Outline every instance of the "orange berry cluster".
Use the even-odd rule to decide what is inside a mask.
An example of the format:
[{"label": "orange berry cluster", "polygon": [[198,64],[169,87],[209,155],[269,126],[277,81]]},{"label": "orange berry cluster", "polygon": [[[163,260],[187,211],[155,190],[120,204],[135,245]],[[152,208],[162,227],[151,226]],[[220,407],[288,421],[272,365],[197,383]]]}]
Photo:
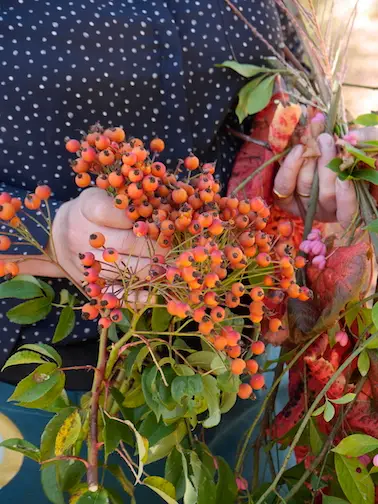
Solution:
[{"label": "orange berry cluster", "polygon": [[[37,210],[41,207],[42,201],[48,200],[51,194],[51,190],[49,186],[45,185],[38,185],[33,193],[28,194],[25,198],[23,202],[19,199],[6,192],[0,193],[0,218],[1,224],[6,225],[13,230],[13,235],[21,237],[27,241],[30,241],[30,235],[28,231],[17,214],[23,207],[28,210]],[[9,279],[16,276],[19,272],[19,267],[17,262],[5,261],[0,260],[0,278]],[[12,243],[9,234],[0,235],[0,251],[5,252],[11,247]]]},{"label": "orange berry cluster", "polygon": [[[264,352],[264,344],[258,340],[246,349],[243,336],[232,328],[232,310],[249,307],[249,318],[256,328],[265,322],[269,331],[276,332],[282,328],[281,320],[288,296],[304,301],[311,297],[310,290],[295,283],[295,270],[305,266],[305,260],[285,245],[294,230],[289,221],[278,221],[276,237],[265,231],[269,223],[270,209],[261,197],[241,200],[235,197],[221,197],[219,184],[215,176],[215,165],[210,163],[201,164],[196,156],[190,155],[180,162],[174,173],[168,171],[166,166],[155,158],[165,148],[162,139],[152,139],[148,151],[139,139],[127,139],[123,128],[103,129],[97,125],[82,141],[69,140],[66,145],[69,152],[77,152],[78,158],[72,163],[78,185],[83,188],[91,184],[91,174],[96,176],[95,182],[97,186],[108,191],[114,197],[114,205],[125,213],[125,217],[134,222],[133,229],[136,236],[145,238],[147,247],[152,251],[157,244],[166,251],[166,255],[153,255],[147,282],[166,300],[168,312],[177,319],[191,319],[198,324],[198,332],[217,350],[226,354],[230,360],[231,371],[237,375],[252,373],[250,384],[242,384],[239,397],[251,397],[252,391],[264,387],[264,376],[257,374],[258,366],[253,359],[243,358],[251,352],[256,355]],[[103,248],[102,261],[97,261],[91,252],[80,255],[85,271],[86,292],[93,300],[82,308],[84,317],[92,320],[101,315],[100,326],[106,327],[123,315],[114,295],[111,304],[103,303],[105,282],[100,275],[104,262],[125,281],[125,267],[117,262],[119,254],[116,250],[105,248],[105,237],[99,232],[89,237],[92,248]]]}]

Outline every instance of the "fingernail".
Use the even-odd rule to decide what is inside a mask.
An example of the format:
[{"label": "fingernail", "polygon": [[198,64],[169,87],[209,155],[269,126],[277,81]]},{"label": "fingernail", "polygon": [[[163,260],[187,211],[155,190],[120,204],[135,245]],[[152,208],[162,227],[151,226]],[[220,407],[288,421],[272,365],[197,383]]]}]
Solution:
[{"label": "fingernail", "polygon": [[319,139],[324,146],[330,148],[334,146],[334,140],[332,136],[326,133],[321,135],[320,135]]}]

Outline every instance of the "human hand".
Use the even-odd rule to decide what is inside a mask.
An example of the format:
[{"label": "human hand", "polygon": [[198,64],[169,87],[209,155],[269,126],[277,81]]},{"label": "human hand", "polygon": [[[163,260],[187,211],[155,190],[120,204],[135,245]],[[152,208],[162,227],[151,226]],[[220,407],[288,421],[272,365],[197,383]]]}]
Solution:
[{"label": "human hand", "polygon": [[[127,218],[125,212],[114,207],[112,198],[103,190],[96,188],[91,188],[82,192],[80,196],[62,205],[58,211],[54,220],[52,234],[58,262],[63,269],[77,284],[83,280],[83,270],[79,258],[79,254],[89,251],[93,253],[98,260],[103,256],[101,250],[91,248],[89,244],[89,235],[100,231],[106,238],[105,247],[116,249],[119,253],[119,263],[124,262],[131,271],[137,274],[139,278],[143,278],[149,273],[150,259],[150,252],[145,239],[136,237],[132,230],[133,222]],[[100,275],[105,278],[114,278],[115,274],[104,269]],[[155,244],[154,253],[165,255],[166,251]]]},{"label": "human hand", "polygon": [[[345,229],[350,224],[357,210],[357,199],[353,183],[349,180],[341,181],[336,174],[326,166],[336,155],[336,148],[334,140],[331,135],[324,133],[318,137],[318,143],[321,155],[318,159],[303,157],[304,147],[300,145],[295,146],[285,159],[277,173],[274,183],[274,195],[279,206],[284,210],[295,215],[301,216],[299,205],[303,205],[306,210],[308,205],[315,171],[317,167],[319,178],[319,198],[315,216],[316,219],[325,222],[333,222],[338,221]],[[346,139],[350,141],[353,136],[353,143],[360,143],[378,139],[378,129],[369,127],[351,131]]]}]

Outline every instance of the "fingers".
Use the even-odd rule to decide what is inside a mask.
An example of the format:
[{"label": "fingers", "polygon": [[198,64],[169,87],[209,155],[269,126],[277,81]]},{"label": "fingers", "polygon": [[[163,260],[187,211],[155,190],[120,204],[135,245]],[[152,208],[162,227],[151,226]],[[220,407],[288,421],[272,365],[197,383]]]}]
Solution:
[{"label": "fingers", "polygon": [[304,162],[298,174],[297,181],[297,193],[300,195],[310,195],[313,183],[314,174],[316,166],[316,162],[317,162],[315,158],[307,158]]},{"label": "fingers", "polygon": [[348,142],[348,139],[354,140],[357,143],[361,143],[371,141],[378,141],[378,128],[373,126],[369,126],[371,127],[366,127],[358,129],[352,130],[351,130],[349,134],[344,137]]},{"label": "fingers", "polygon": [[336,212],[336,182],[337,174],[328,168],[327,165],[336,155],[336,147],[332,136],[325,133],[318,136],[318,142],[321,153],[321,155],[318,161],[319,185],[319,204],[328,218],[327,220],[331,220],[335,218]]},{"label": "fingers", "polygon": [[113,198],[105,191],[98,188],[91,188],[82,192],[79,198],[80,210],[81,212],[88,221],[92,222],[98,226],[108,227],[127,230],[133,228],[133,223],[126,215],[125,211],[114,207]]},{"label": "fingers", "polygon": [[340,223],[343,228],[347,228],[353,219],[357,211],[358,206],[356,193],[353,184],[350,180],[341,181],[340,179],[336,179],[336,199],[337,207],[336,218]]},{"label": "fingers", "polygon": [[277,173],[274,183],[274,190],[278,193],[284,196],[291,196],[279,201],[282,203],[289,204],[292,200],[296,188],[298,175],[303,163],[302,153],[304,149],[302,145],[296,145],[285,159]]},{"label": "fingers", "polygon": [[[100,275],[100,277],[111,280],[115,280],[120,278],[121,274],[125,269],[133,276],[135,275],[138,279],[144,279],[149,273],[151,265],[150,259],[146,258],[120,254],[116,263],[108,263],[104,262],[101,251],[94,249],[91,250],[95,256],[96,260],[101,262],[102,269]],[[131,277],[127,276],[128,280]],[[135,277],[134,282],[137,281]]]}]

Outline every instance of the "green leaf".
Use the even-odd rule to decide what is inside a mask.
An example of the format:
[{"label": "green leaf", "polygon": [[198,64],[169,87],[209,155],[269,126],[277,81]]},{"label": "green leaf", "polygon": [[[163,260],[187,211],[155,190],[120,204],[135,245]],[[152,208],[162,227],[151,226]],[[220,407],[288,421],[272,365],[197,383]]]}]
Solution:
[{"label": "green leaf", "polygon": [[148,453],[148,440],[140,435],[140,434],[135,427],[133,423],[127,420],[122,420],[118,418],[114,417],[110,417],[107,415],[110,418],[115,421],[128,426],[133,432],[135,436],[137,444],[139,461],[138,468],[136,483],[139,483],[141,477],[143,473],[143,466],[146,461]]},{"label": "green leaf", "polygon": [[139,427],[139,431],[141,435],[148,439],[150,448],[163,438],[174,432],[176,427],[174,424],[166,426],[163,421],[160,420],[159,423],[156,419],[156,416],[151,412],[143,421]]},{"label": "green leaf", "polygon": [[[375,303],[371,311],[372,316],[372,320],[376,328],[378,328],[378,303]],[[376,222],[378,223],[378,218]],[[378,340],[378,338],[375,339]]]},{"label": "green leaf", "polygon": [[368,349],[377,349],[378,347],[378,338],[377,336],[373,336],[367,341],[369,341],[366,346],[365,348]]},{"label": "green leaf", "polygon": [[230,393],[234,392],[238,392],[239,387],[240,383],[240,378],[236,375],[232,373],[231,374],[231,370],[221,374],[217,376],[217,381],[219,389],[225,392],[229,392]]},{"label": "green leaf", "polygon": [[200,375],[195,375],[191,376],[177,376],[172,382],[171,389],[171,393],[173,398],[178,404],[182,404],[182,399],[189,399],[202,393],[203,389],[203,383]]},{"label": "green leaf", "polygon": [[111,342],[116,343],[120,340],[119,339],[117,332],[117,327],[115,323],[111,324],[108,330],[108,338]]},{"label": "green leaf", "polygon": [[322,504],[349,504],[348,502],[340,498],[331,496],[323,495],[322,502]]},{"label": "green leaf", "polygon": [[374,504],[375,500],[375,491],[373,482],[365,466],[360,463],[358,459],[351,459],[337,453],[335,455],[335,467],[338,481],[346,497],[351,504],[359,504],[363,503],[368,504]]},{"label": "green leaf", "polygon": [[57,435],[60,429],[66,418],[70,416],[77,408],[73,407],[69,407],[62,410],[51,419],[46,426],[42,434],[41,439],[41,444],[40,448],[42,461],[53,458],[55,455],[55,443]]},{"label": "green leaf", "polygon": [[183,499],[184,504],[197,504],[197,493],[189,476],[188,463],[184,452],[181,450],[181,466],[183,474],[185,479],[184,500]]},{"label": "green leaf", "polygon": [[45,296],[52,302],[55,296],[55,292],[53,288],[48,283],[43,281],[40,279],[38,279],[38,283],[39,283],[41,287],[44,292]]},{"label": "green leaf", "polygon": [[[16,405],[24,408],[33,409],[39,409],[48,411],[53,412],[57,411],[68,406],[67,401],[64,401],[62,395],[65,383],[65,375],[61,372],[59,372],[59,378],[57,383],[41,397],[35,400],[26,402],[21,401]],[[59,398],[61,399],[59,402]]]},{"label": "green leaf", "polygon": [[[345,149],[357,159],[363,162],[372,168],[375,168],[375,159],[369,156],[367,156],[365,152],[349,144],[346,144]],[[355,170],[357,171],[353,172],[353,176],[360,178],[358,175],[361,171],[366,171],[364,170]],[[370,170],[365,170],[368,171]]]},{"label": "green leaf", "polygon": [[55,361],[59,368],[62,364],[62,360],[60,356],[56,350],[52,347],[48,345],[40,343],[41,344],[26,344],[21,346],[18,350],[30,350],[38,353]]},{"label": "green leaf", "polygon": [[[124,334],[127,333],[130,327],[130,315],[127,309],[121,309],[122,315],[123,313],[123,318],[117,324],[117,326]],[[138,327],[138,324],[137,327],[139,330],[143,330],[142,329]]]},{"label": "green leaf", "polygon": [[334,172],[338,174],[341,172],[340,167],[342,163],[343,162],[341,158],[335,157],[337,158],[333,158],[326,166]]},{"label": "green leaf", "polygon": [[211,351],[199,351],[193,354],[192,354],[187,357],[187,360],[189,364],[195,367],[197,366],[205,370],[212,370],[211,365],[216,355],[215,352]]},{"label": "green leaf", "polygon": [[314,455],[318,455],[320,452],[324,444],[321,436],[317,428],[315,421],[312,418],[309,425],[310,439],[311,450]]},{"label": "green leaf", "polygon": [[229,392],[223,392],[221,398],[220,410],[221,414],[228,413],[226,412],[230,411],[235,404],[237,399],[237,393]]},{"label": "green leaf", "polygon": [[80,483],[82,479],[86,472],[86,468],[84,464],[77,460],[69,460],[65,461],[61,460],[59,468],[60,480],[62,490],[67,492],[70,491]]},{"label": "green leaf", "polygon": [[192,451],[190,454],[191,467],[193,472],[192,480],[196,489],[197,493],[197,504],[215,504],[216,494],[216,486],[213,480],[213,474],[209,470],[202,462],[198,456],[196,452]]},{"label": "green leaf", "polygon": [[166,480],[170,481],[176,489],[176,497],[178,501],[183,497],[185,490],[185,477],[184,472],[182,466],[182,456],[180,452],[174,447],[170,452],[166,460],[165,467],[165,471],[164,475]]},{"label": "green leaf", "polygon": [[[111,504],[123,504],[124,502],[123,498],[120,495],[116,490],[107,488],[105,490],[107,491]],[[131,504],[135,504],[135,500],[132,496],[131,503]]]},{"label": "green leaf", "polygon": [[58,469],[57,464],[51,464],[46,466],[42,466],[41,471],[41,481],[43,489],[50,502],[54,504],[65,504],[63,493],[59,485],[58,480]]},{"label": "green leaf", "polygon": [[42,397],[56,385],[61,382],[62,375],[64,378],[64,373],[58,370],[55,363],[45,363],[38,367],[28,376],[19,382],[11,397],[7,401],[33,402]]},{"label": "green leaf", "polygon": [[110,454],[115,451],[119,444],[121,440],[126,442],[127,444],[132,445],[133,441],[132,435],[130,429],[127,425],[122,422],[113,419],[106,415],[103,416],[104,423],[103,436],[104,442],[105,462]]},{"label": "green leaf", "polygon": [[10,438],[0,442],[0,447],[6,448],[13,451],[20,453],[29,458],[37,462],[40,462],[40,450],[35,446],[31,443],[23,439],[14,438]]},{"label": "green leaf", "polygon": [[66,306],[62,311],[60,315],[58,323],[55,330],[52,342],[56,343],[66,338],[73,330],[75,326],[75,312],[70,306]]},{"label": "green leaf", "polygon": [[369,370],[370,366],[370,359],[367,351],[363,350],[360,354],[358,358],[358,362],[357,362],[359,373],[360,371],[361,376],[366,376]]},{"label": "green leaf", "polygon": [[160,496],[163,500],[169,504],[178,504],[176,500],[176,492],[174,486],[168,481],[161,477],[157,476],[149,476],[143,480],[143,484],[151,489]]},{"label": "green leaf", "polygon": [[242,123],[246,117],[255,114],[265,108],[268,104],[271,98],[273,90],[275,76],[273,75],[264,79],[258,78],[254,79],[243,87],[238,94],[239,100],[235,111],[240,123]]},{"label": "green leaf", "polygon": [[55,444],[55,456],[59,456],[62,455],[72,447],[76,442],[80,434],[82,426],[79,412],[76,410],[65,419],[58,432],[56,437]]},{"label": "green leaf", "polygon": [[50,299],[44,297],[40,297],[26,302],[12,308],[6,314],[10,321],[18,324],[22,324],[26,325],[35,323],[43,319],[48,315],[52,308]]},{"label": "green leaf", "polygon": [[27,275],[18,275],[18,276],[8,281],[4,282],[0,284],[0,299],[10,298],[23,299],[29,299],[41,297],[43,296],[43,293],[38,282],[34,277]]},{"label": "green leaf", "polygon": [[346,404],[351,402],[355,399],[356,395],[357,394],[352,393],[348,393],[338,399],[329,399],[332,403],[340,405],[342,404]]},{"label": "green leaf", "polygon": [[368,435],[360,434],[353,434],[343,439],[332,451],[341,455],[353,457],[357,457],[368,453],[374,450],[378,449],[378,439]]},{"label": "green leaf", "polygon": [[372,113],[368,114],[359,115],[354,121],[354,123],[357,124],[364,126],[374,126],[378,125],[378,114]]},{"label": "green leaf", "polygon": [[186,424],[184,420],[180,420],[178,424],[174,424],[175,430],[168,435],[161,439],[149,448],[147,463],[149,464],[166,457],[172,450],[175,446],[179,445],[187,433],[187,429]]},{"label": "green leaf", "polygon": [[353,177],[356,179],[370,181],[368,182],[375,184],[373,185],[378,185],[378,174],[375,170],[367,169],[360,169],[353,172]]},{"label": "green leaf", "polygon": [[333,404],[328,401],[327,400],[325,404],[324,415],[324,419],[326,422],[330,422],[333,418],[335,414],[335,409],[333,405]]},{"label": "green leaf", "polygon": [[316,409],[315,410],[312,414],[313,417],[318,416],[324,412],[326,406],[325,402],[323,405]]},{"label": "green leaf", "polygon": [[218,481],[216,489],[216,504],[230,504],[236,502],[237,493],[238,491],[236,483],[234,474],[230,467],[223,458],[217,456],[218,474]]},{"label": "green leaf", "polygon": [[46,363],[46,359],[45,359],[39,354],[35,352],[26,350],[24,351],[18,351],[12,355],[6,362],[2,369],[3,370],[9,366],[25,364],[40,363]]},{"label": "green leaf", "polygon": [[122,487],[125,492],[131,497],[135,496],[134,495],[134,486],[127,478],[123,470],[119,465],[111,464],[106,466],[108,467],[107,468],[111,473],[118,481]]},{"label": "green leaf", "polygon": [[142,387],[143,395],[147,404],[155,414],[158,420],[161,415],[161,407],[162,407],[158,393],[157,389],[156,380],[158,370],[155,365],[144,370],[142,376]]},{"label": "green leaf", "polygon": [[166,308],[161,307],[153,308],[152,313],[151,325],[152,331],[159,333],[160,332],[165,332],[169,327],[172,317],[168,312]]},{"label": "green leaf", "polygon": [[208,428],[213,427],[219,424],[221,416],[220,412],[219,401],[219,397],[220,395],[216,380],[213,376],[207,375],[202,377],[203,385],[204,389],[203,391],[203,395],[207,403],[209,412],[209,416],[203,423],[203,427]]},{"label": "green leaf", "polygon": [[378,233],[378,219],[374,219],[376,220],[371,221],[364,229],[368,230],[370,232]]},{"label": "green leaf", "polygon": [[77,504],[110,504],[109,497],[107,492],[104,488],[95,492],[88,491],[81,496],[79,498],[76,503]]},{"label": "green leaf", "polygon": [[220,64],[216,64],[215,66],[220,68],[224,67],[225,68],[229,68],[233,70],[242,76],[248,78],[250,78],[262,73],[273,73],[277,71],[275,70],[250,64],[242,64],[235,61],[231,61],[227,60]]}]

